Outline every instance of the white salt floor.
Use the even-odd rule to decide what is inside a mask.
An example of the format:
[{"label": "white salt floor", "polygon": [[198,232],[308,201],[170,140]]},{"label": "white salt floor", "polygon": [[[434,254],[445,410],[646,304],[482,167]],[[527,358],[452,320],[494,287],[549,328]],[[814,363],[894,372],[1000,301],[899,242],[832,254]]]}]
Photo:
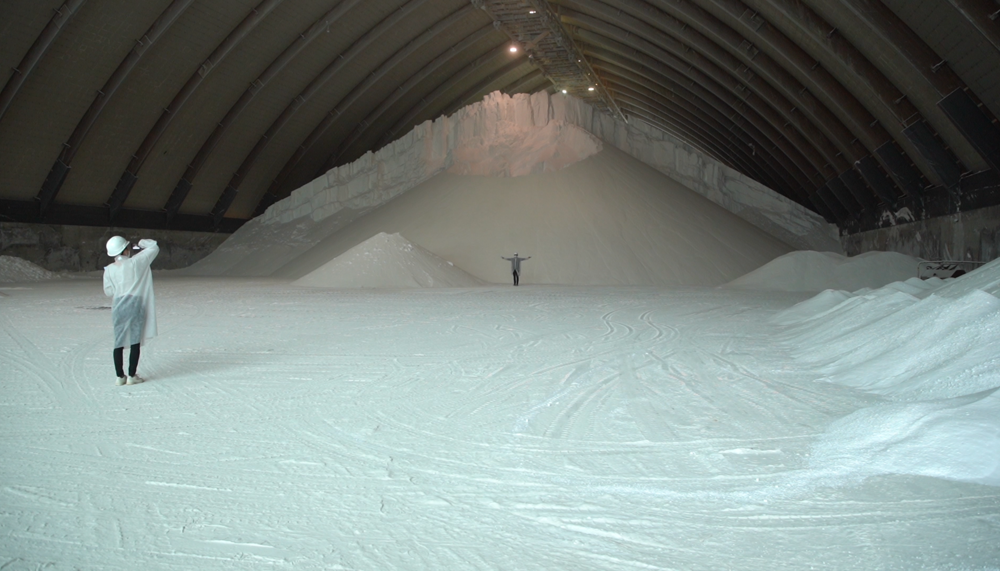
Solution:
[{"label": "white salt floor", "polygon": [[0,287],[0,569],[497,569],[984,570],[1000,566],[1000,487],[932,477],[883,473],[838,465],[835,455],[816,455],[818,443],[852,438],[850,431],[826,432],[831,423],[886,398],[817,379],[819,375],[797,366],[767,319],[810,294],[727,290],[535,286],[393,291],[304,289],[277,280],[158,277],[156,283],[160,335],[145,348],[140,369],[149,382],[136,386],[114,387],[110,351],[110,312],[98,279],[58,280]]}]

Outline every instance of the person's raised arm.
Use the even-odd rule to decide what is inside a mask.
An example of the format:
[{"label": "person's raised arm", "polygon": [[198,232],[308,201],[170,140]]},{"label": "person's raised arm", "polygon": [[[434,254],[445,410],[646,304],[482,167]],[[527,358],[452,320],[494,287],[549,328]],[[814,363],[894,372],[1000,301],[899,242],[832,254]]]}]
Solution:
[{"label": "person's raised arm", "polygon": [[159,248],[157,242],[151,239],[140,239],[137,244],[141,249],[141,251],[134,255],[133,259],[141,262],[145,265],[149,266],[159,253]]}]

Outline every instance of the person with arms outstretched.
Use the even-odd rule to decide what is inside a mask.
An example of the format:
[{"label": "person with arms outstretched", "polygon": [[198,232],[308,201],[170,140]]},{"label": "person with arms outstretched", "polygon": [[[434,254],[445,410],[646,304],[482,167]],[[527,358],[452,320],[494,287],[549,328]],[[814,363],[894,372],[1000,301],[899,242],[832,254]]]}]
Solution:
[{"label": "person with arms outstretched", "polygon": [[502,259],[510,261],[512,270],[513,278],[513,285],[516,286],[519,284],[520,262],[531,258],[530,256],[522,258],[515,252],[513,257],[509,258],[501,256]]},{"label": "person with arms outstretched", "polygon": [[[107,254],[116,260],[104,268],[104,293],[112,299],[112,319],[114,331],[114,349],[113,354],[117,385],[142,383],[144,379],[136,374],[140,352],[140,345],[157,334],[154,293],[150,265],[159,253],[157,242],[150,239],[140,239],[135,247],[130,247],[130,243],[121,236],[114,236],[106,243]],[[126,346],[130,347],[129,367],[127,378],[123,366],[123,353]]]}]

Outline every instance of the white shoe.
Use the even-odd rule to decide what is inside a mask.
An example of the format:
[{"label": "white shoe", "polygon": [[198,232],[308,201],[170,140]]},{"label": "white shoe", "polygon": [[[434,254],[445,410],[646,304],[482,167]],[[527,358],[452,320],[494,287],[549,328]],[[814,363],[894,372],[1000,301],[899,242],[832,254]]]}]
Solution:
[{"label": "white shoe", "polygon": [[122,376],[124,377],[117,377],[116,381],[116,385],[119,386],[126,384],[126,377]]},{"label": "white shoe", "polygon": [[126,384],[131,385],[137,384],[141,383],[145,381],[141,376],[136,375],[134,376],[130,376],[127,380]]}]

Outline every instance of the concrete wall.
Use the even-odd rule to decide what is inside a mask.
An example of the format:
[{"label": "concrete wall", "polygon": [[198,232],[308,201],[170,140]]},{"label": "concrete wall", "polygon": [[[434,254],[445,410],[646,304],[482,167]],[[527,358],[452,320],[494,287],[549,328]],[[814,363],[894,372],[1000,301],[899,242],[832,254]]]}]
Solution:
[{"label": "concrete wall", "polygon": [[873,250],[899,252],[927,260],[951,260],[990,261],[1000,256],[1000,206],[996,206],[958,214],[899,225],[841,237],[845,252],[850,256]]},{"label": "concrete wall", "polygon": [[120,235],[132,240],[147,237],[158,241],[161,251],[153,265],[153,269],[175,269],[185,267],[206,256],[227,238],[230,234],[159,230],[139,230],[128,228],[109,228],[0,222],[0,255],[14,256],[31,262],[51,271],[88,271],[101,269],[111,261],[105,250],[105,244],[112,235]]}]

